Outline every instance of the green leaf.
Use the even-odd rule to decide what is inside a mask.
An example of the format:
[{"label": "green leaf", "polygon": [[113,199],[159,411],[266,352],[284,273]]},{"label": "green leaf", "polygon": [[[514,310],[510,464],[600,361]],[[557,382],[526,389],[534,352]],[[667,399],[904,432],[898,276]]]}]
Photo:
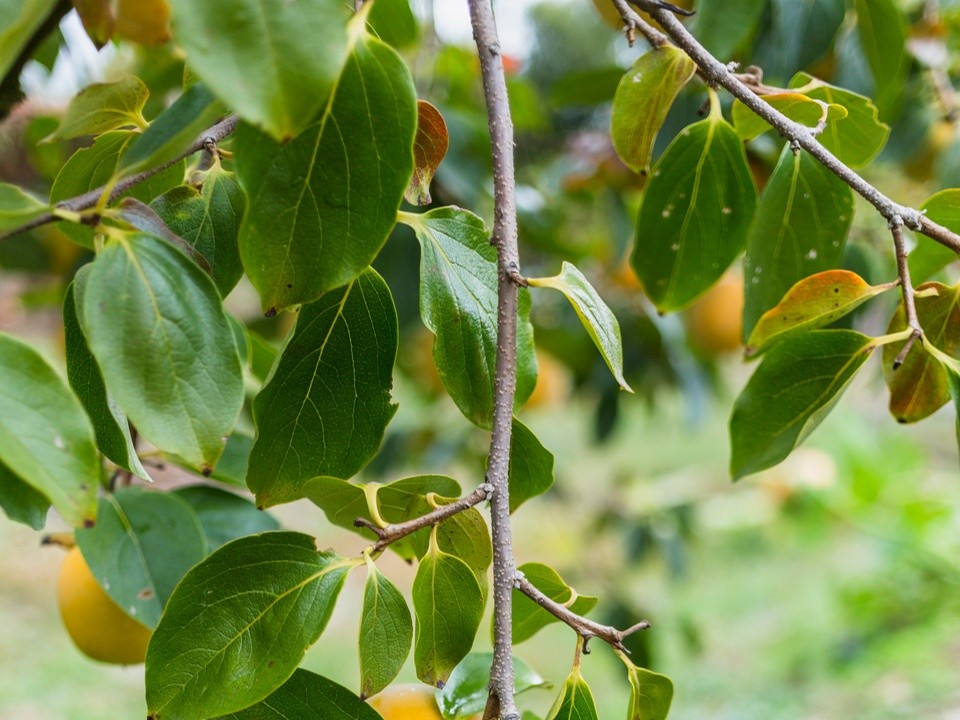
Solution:
[{"label": "green leaf", "polygon": [[644,194],[636,226],[636,243],[630,261],[648,296],[661,313],[680,309],[690,304],[718,280],[743,248],[756,202],[756,195],[742,143],[733,129],[721,116],[718,102],[713,95],[713,107],[710,117],[687,127],[670,144],[653,169]]},{"label": "green leaf", "polygon": [[36,32],[55,9],[58,0],[1,0],[0,5],[0,80],[6,79],[6,75],[14,66],[18,58]]},{"label": "green leaf", "polygon": [[13,229],[39,216],[49,212],[50,208],[15,185],[0,183],[0,232]]},{"label": "green leaf", "polygon": [[172,245],[182,252],[194,262],[208,275],[212,278],[214,273],[208,261],[195,247],[182,237],[174,233],[152,207],[132,198],[125,198],[120,202],[117,217],[136,229],[164,240]]},{"label": "green leaf", "polygon": [[853,215],[853,193],[849,187],[804,151],[795,155],[786,145],[763,193],[748,237],[744,268],[745,287],[743,325],[743,336],[747,338],[761,316],[776,305],[789,289],[805,277],[837,267],[841,261]]},{"label": "green leaf", "polygon": [[245,120],[263,129],[280,142],[288,140],[302,132],[321,108],[336,81],[348,49],[347,23],[351,6],[339,0],[314,0],[308,3],[292,3],[282,0],[172,0],[172,23],[177,43],[186,51],[189,67]]},{"label": "green leaf", "polygon": [[213,283],[191,260],[165,242],[148,235],[137,234],[109,242],[94,262],[84,297],[82,326],[110,393],[141,433],[160,449],[177,454],[209,472],[223,450],[223,437],[230,433],[243,401],[242,375],[233,336]]},{"label": "green leaf", "polygon": [[735,480],[773,466],[785,459],[826,417],[854,376],[876,347],[872,338],[850,330],[815,330],[808,333],[789,338],[771,348],[735,402],[730,424],[732,450],[731,473]]},{"label": "green leaf", "polygon": [[46,496],[39,492],[23,481],[4,465],[0,462],[0,505],[9,519],[26,525],[37,531],[44,527],[50,504]]},{"label": "green leaf", "polygon": [[634,665],[626,655],[618,651],[617,654],[627,667],[631,692],[630,703],[627,720],[666,720],[673,699],[674,689],[672,681],[666,676]]},{"label": "green leaf", "polygon": [[544,447],[534,433],[515,417],[512,426],[512,434],[509,475],[510,508],[511,514],[524,502],[547,491],[554,483],[554,455]]},{"label": "green leaf", "polygon": [[481,588],[474,573],[463,560],[440,550],[434,533],[431,538],[429,551],[421,560],[413,585],[412,594],[416,620],[416,628],[414,658],[418,678],[426,683],[442,688],[454,668],[470,651],[483,614],[484,601]]},{"label": "green leaf", "polygon": [[885,118],[889,119],[898,115],[908,67],[908,58],[906,52],[906,23],[903,13],[893,0],[855,0],[857,19],[856,26],[862,49],[873,76],[876,100],[876,104]]},{"label": "green leaf", "polygon": [[144,128],[148,125],[142,114],[145,103],[149,96],[149,90],[140,79],[134,76],[127,76],[115,82],[93,83],[84,88],[72,98],[56,131],[44,140],[48,142],[70,139],[90,135],[98,135],[108,131],[129,126]]},{"label": "green leaf", "polygon": [[551,85],[549,97],[551,105],[560,107],[567,106],[593,106],[612,101],[623,77],[623,68],[616,65],[612,66],[579,70],[574,70],[561,76]]},{"label": "green leaf", "polygon": [[173,232],[183,238],[200,252],[212,269],[214,282],[222,297],[226,297],[239,281],[243,273],[238,246],[238,235],[246,204],[244,196],[234,178],[233,173],[223,171],[218,162],[213,168],[205,172],[200,192],[187,185],[174,188],[152,202],[151,206]]},{"label": "green leaf", "polygon": [[953,399],[956,412],[955,429],[958,448],[960,451],[960,362],[955,358],[948,355],[929,343],[924,342],[925,349],[941,364],[942,368],[946,375],[950,395]]},{"label": "green leaf", "polygon": [[263,532],[274,531],[280,529],[280,523],[269,513],[259,510],[247,499],[225,490],[207,485],[191,485],[175,489],[172,494],[190,506],[197,515],[210,552],[235,539]]},{"label": "green leaf", "polygon": [[[421,215],[401,214],[400,220],[414,229],[421,246],[420,282],[420,311],[423,322],[436,337],[433,354],[438,371],[445,388],[466,418],[483,429],[491,426],[493,410],[493,381],[495,374],[497,334],[497,296],[498,276],[496,254],[482,220],[468,211],[448,207],[437,209]],[[517,386],[515,407],[521,406],[531,394],[536,383],[536,360],[533,341],[533,328],[529,321],[530,301],[528,292],[520,290],[517,330]]]},{"label": "green leaf", "polygon": [[809,66],[828,52],[843,21],[846,10],[844,0],[772,0],[770,7],[771,27],[751,56],[765,71],[768,76],[777,81],[785,80],[791,73]]},{"label": "green leaf", "polygon": [[[517,569],[538,589],[552,599],[561,604],[569,604],[569,609],[579,615],[585,615],[597,604],[599,597],[580,595],[564,581],[558,573],[548,566],[540,563],[527,563]],[[512,609],[513,629],[513,643],[519,643],[525,641],[551,623],[558,622],[557,618],[521,593],[517,592],[514,596]]]},{"label": "green leaf", "polygon": [[120,467],[146,480],[150,478],[140,461],[131,434],[127,416],[107,393],[101,372],[88,346],[80,321],[77,308],[83,306],[83,296],[92,266],[88,264],[79,269],[65,294],[63,308],[66,366],[68,382],[83,406],[94,428],[98,448],[108,458]]},{"label": "green leaf", "polygon": [[[469,508],[445,520],[436,527],[437,544],[442,551],[463,561],[473,572],[481,589],[485,605],[487,593],[487,572],[492,562],[492,546],[489,531],[485,520],[476,508]],[[418,546],[418,538],[412,538],[411,542],[420,558],[429,551],[429,534],[425,533],[418,537],[428,538],[428,543],[422,547]],[[435,499],[439,504],[443,504],[442,500]]]},{"label": "green leaf", "polygon": [[726,61],[734,51],[738,49],[751,34],[757,23],[766,3],[762,0],[698,0],[691,29],[701,43],[716,57]]},{"label": "green leaf", "polygon": [[[908,257],[911,280],[917,285],[928,279],[958,258],[957,253],[924,235],[916,233],[917,245]],[[940,191],[932,196],[922,205],[921,209],[929,219],[948,228],[954,232],[960,231],[960,189],[953,188]]]},{"label": "green leaf", "polygon": [[[429,492],[443,498],[458,497],[461,492],[459,484],[449,477],[434,475],[423,475],[403,479],[376,487],[376,495],[381,515],[386,522],[395,523],[403,522],[429,513],[433,508],[425,497]],[[339,479],[327,477],[316,477],[304,484],[304,496],[322,509],[330,522],[339,527],[345,528],[372,540],[377,538],[368,528],[354,526],[354,519],[360,517],[373,522],[363,486]],[[390,545],[390,549],[409,562],[426,552],[429,542],[430,528],[424,528]]]},{"label": "green leaf", "polygon": [[397,48],[401,48],[414,44],[420,37],[420,27],[412,11],[408,0],[377,0],[373,3],[368,20],[372,32],[383,41]]},{"label": "green leaf", "polygon": [[[0,333],[0,432],[0,464],[25,483],[48,498],[66,523],[75,527],[93,524],[97,506],[96,494],[101,474],[100,460],[95,444],[93,430],[81,404],[49,364],[30,346],[4,333]],[[23,501],[22,487],[12,491]],[[35,508],[38,504],[34,496],[28,499]]]},{"label": "green leaf", "polygon": [[383,720],[378,713],[349,690],[323,677],[302,669],[297,669],[286,683],[260,702],[248,708],[216,719],[222,720]]},{"label": "green leaf", "polygon": [[433,105],[424,100],[417,100],[418,116],[417,129],[414,141],[414,171],[403,197],[412,205],[431,205],[430,184],[449,147],[449,133],[442,115]]},{"label": "green leaf", "polygon": [[226,108],[202,83],[195,83],[186,89],[175,101],[150,123],[149,127],[133,141],[122,155],[117,171],[126,175],[147,167],[154,167],[171,160],[178,155],[205,130],[226,114]]},{"label": "green leaf", "polygon": [[754,356],[763,352],[775,343],[795,334],[805,332],[828,325],[851,312],[868,300],[896,286],[895,282],[874,286],[868,285],[858,274],[845,270],[828,270],[804,278],[791,287],[777,305],[766,312],[757,322],[747,341],[746,356]]},{"label": "green leaf", "polygon": [[546,720],[600,720],[597,711],[592,694],[589,687],[582,677],[579,667],[577,665],[566,679],[559,695],[547,715]]},{"label": "green leaf", "polygon": [[613,102],[611,124],[611,136],[615,150],[626,165],[636,172],[645,174],[649,167],[655,139],[678,93],[693,76],[696,70],[696,64],[680,49],[668,44],[658,49],[652,49],[637,59],[619,82]]},{"label": "green leaf", "polygon": [[76,530],[76,541],[91,571],[103,589],[123,611],[150,629],[157,626],[166,603],[176,585],[190,568],[202,560],[207,553],[207,544],[198,517],[184,501],[171,494],[147,491],[138,487],[128,487],[100,499],[97,524],[94,528]]},{"label": "green leaf", "polygon": [[[209,477],[211,479],[246,490],[246,479],[249,457],[253,444],[253,437],[240,430],[234,430],[227,439],[223,452]],[[203,474],[205,468],[201,466],[190,463],[183,458],[171,453],[164,453],[163,457],[170,462],[178,466],[189,470],[197,474]]]},{"label": "green leaf", "polygon": [[[849,113],[845,107],[835,103],[831,104],[796,92],[785,92],[765,95],[761,98],[775,109],[789,118],[810,128],[816,128],[822,123],[830,123],[846,118]],[[744,104],[738,100],[733,103],[731,113],[734,126],[741,140],[748,141],[774,128]]]},{"label": "green leaf", "polygon": [[533,278],[528,280],[530,286],[553,288],[563,293],[571,304],[620,387],[628,392],[632,391],[623,376],[623,354],[620,327],[615,316],[583,274],[572,264],[564,261],[559,275],[546,278]]},{"label": "green leaf", "polygon": [[[92,146],[78,150],[65,163],[54,181],[50,194],[51,203],[55,204],[72,198],[104,185],[116,175],[120,156],[130,144],[138,137],[137,133],[126,131],[112,131],[98,137]],[[171,188],[181,184],[184,178],[184,163],[177,163],[135,186],[121,197],[132,197],[147,203]],[[62,221],[57,227],[77,243],[89,248],[93,247],[93,229],[86,226]]]},{"label": "green leaf", "polygon": [[388,287],[376,272],[369,269],[348,285],[329,292],[301,309],[296,324],[269,379],[254,401],[253,411],[258,431],[250,457],[247,483],[262,508],[303,497],[303,483],[316,476],[348,478],[356,474],[376,453],[397,406],[390,402],[392,371],[397,352],[398,332],[396,313]]},{"label": "green leaf", "polygon": [[796,74],[789,83],[790,88],[811,98],[834,104],[839,104],[847,109],[847,116],[828,123],[827,127],[817,138],[824,146],[850,167],[859,168],[868,164],[884,148],[891,128],[879,120],[879,111],[869,98],[839,87],[833,86],[802,72]]},{"label": "green leaf", "polygon": [[[916,296],[915,301],[918,320],[924,331],[925,343],[914,343],[900,368],[894,369],[894,363],[906,341],[885,345],[883,349],[883,367],[885,380],[890,391],[889,411],[899,423],[911,423],[925,419],[951,399],[948,374],[940,362],[925,349],[930,344],[952,357],[960,357],[960,286],[949,287],[939,283],[927,283],[917,287],[919,291],[933,291],[937,294]],[[902,302],[890,322],[888,333],[899,332],[907,327]]]},{"label": "green leaf", "polygon": [[[469,654],[456,666],[442,690],[436,694],[437,703],[445,720],[460,720],[483,712],[487,701],[489,680],[493,657],[492,653],[474,653]],[[514,655],[513,659],[515,696],[535,688],[548,689],[552,686],[525,662]]]},{"label": "green leaf", "polygon": [[[415,88],[405,63],[392,48],[367,35],[355,41],[338,84],[323,109],[294,140],[283,145],[248,125],[241,125],[234,140],[237,176],[249,199],[249,208],[241,229],[240,246],[243,264],[268,313],[299,303],[309,302],[353,279],[375,259],[395,223],[397,211],[413,171],[413,146],[417,117]],[[302,93],[303,77],[297,76],[297,93]]]},{"label": "green leaf", "polygon": [[413,634],[412,619],[404,597],[390,581],[378,571],[373,562],[368,560],[368,575],[364,591],[359,638],[359,654],[361,681],[360,698],[367,698],[381,691],[395,679],[410,652]]},{"label": "green leaf", "polygon": [[317,553],[313,537],[293,532],[274,532],[240,538],[220,548],[188,572],[169,599],[163,618],[152,636],[146,659],[146,696],[149,713],[154,720],[199,720],[240,710],[264,699],[287,681],[303,657],[305,650],[317,640],[327,623],[347,574],[359,561],[343,559],[331,552]]}]

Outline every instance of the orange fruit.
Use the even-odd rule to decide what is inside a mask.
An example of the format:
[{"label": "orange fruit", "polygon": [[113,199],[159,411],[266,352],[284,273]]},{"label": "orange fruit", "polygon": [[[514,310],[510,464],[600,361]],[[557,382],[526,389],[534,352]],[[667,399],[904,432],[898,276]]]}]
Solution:
[{"label": "orange fruit", "polygon": [[102,662],[121,664],[136,664],[144,661],[150,634],[150,630],[127,615],[101,588],[78,548],[74,547],[68,554],[61,568],[58,580],[57,592],[61,616],[68,633],[79,650],[91,658]]},{"label": "orange fruit", "polygon": [[426,685],[406,684],[392,685],[368,700],[370,706],[374,709],[386,720],[442,720],[442,716],[436,702],[434,691]]},{"label": "orange fruit", "polygon": [[694,351],[703,356],[712,358],[725,353],[741,349],[742,317],[744,298],[742,275],[737,271],[729,271],[711,289],[687,310],[684,318],[689,344]]}]

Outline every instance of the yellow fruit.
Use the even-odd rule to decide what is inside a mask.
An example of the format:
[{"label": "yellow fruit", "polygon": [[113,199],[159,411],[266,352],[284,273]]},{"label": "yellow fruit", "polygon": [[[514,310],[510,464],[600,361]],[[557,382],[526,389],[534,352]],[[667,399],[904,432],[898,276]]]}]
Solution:
[{"label": "yellow fruit", "polygon": [[151,631],[128,616],[101,588],[81,554],[79,549],[75,547],[68,554],[61,568],[57,588],[60,611],[65,627],[78,649],[93,659],[108,663],[131,664],[143,663]]},{"label": "yellow fruit", "polygon": [[374,709],[386,720],[443,720],[435,699],[434,691],[425,685],[405,684],[398,684],[387,688],[369,700],[370,706]]},{"label": "yellow fruit", "polygon": [[685,317],[688,339],[691,347],[697,352],[707,357],[715,357],[723,353],[737,350],[741,347],[742,315],[744,298],[742,277],[739,272],[732,271],[725,274],[715,286],[687,310]]}]

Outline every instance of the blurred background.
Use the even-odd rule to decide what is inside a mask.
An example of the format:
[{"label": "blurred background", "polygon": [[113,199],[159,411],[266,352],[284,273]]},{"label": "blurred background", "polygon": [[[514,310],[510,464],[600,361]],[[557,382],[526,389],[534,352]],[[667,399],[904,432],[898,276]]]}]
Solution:
[{"label": "blurred background", "polygon": [[[693,307],[677,315],[657,317],[627,263],[643,181],[620,164],[609,140],[610,102],[625,68],[646,49],[641,40],[630,49],[606,8],[587,0],[533,2],[497,2],[516,128],[522,258],[527,276],[553,275],[566,258],[584,271],[620,320],[631,396],[621,393],[565,300],[538,293],[532,310],[540,361],[539,387],[520,415],[557,459],[554,488],[515,515],[517,562],[547,562],[581,593],[601,596],[591,617],[623,627],[648,618],[654,628],[630,639],[634,661],[668,675],[676,682],[672,720],[960,719],[960,487],[953,410],[949,406],[917,425],[899,426],[890,415],[879,356],[870,362],[820,429],[780,467],[731,484],[726,426],[733,400],[752,371],[740,347],[741,279],[736,268]],[[59,623],[54,588],[62,553],[22,526],[3,520],[0,529],[0,713],[2,720],[100,720],[144,717],[142,669],[100,666],[76,652]],[[379,456],[359,479],[384,481],[427,472],[451,474],[468,490],[481,480],[487,436],[464,421],[441,388],[417,309],[418,243],[400,226],[376,264],[395,294],[402,335],[394,386],[400,406]],[[26,98],[0,125],[0,181],[19,183],[44,197],[77,144],[41,144],[73,92],[90,82],[135,72],[151,87],[148,119],[176,95],[183,79],[182,59],[169,44],[147,49],[121,43],[96,51],[72,14],[20,76]],[[451,149],[433,184],[434,203],[461,205],[491,218],[489,142],[465,3],[414,1],[415,22],[405,1],[376,0],[385,7],[376,30],[405,54],[421,95],[439,107],[450,129]],[[904,204],[919,205],[938,189],[960,185],[960,150],[952,75],[960,66],[960,2],[900,1],[909,30],[910,67],[901,109],[885,118],[893,130],[881,156],[865,171],[870,181]],[[721,59],[763,65],[768,83],[784,85],[801,70],[869,96],[870,80],[845,1],[751,0],[751,20],[710,41]],[[32,340],[62,367],[60,305],[67,282],[88,257],[53,225],[0,245],[0,329]],[[305,665],[356,689],[356,633],[362,579],[349,580],[330,625]],[[887,229],[876,213],[859,201],[844,264],[874,284],[896,277]],[[629,690],[618,660],[598,643],[583,665],[603,718],[623,716]],[[515,652],[555,684],[568,672],[576,639],[568,629],[554,623]],[[304,501],[275,510],[285,526],[310,532],[343,555],[361,551],[364,541],[329,525],[320,510]],[[242,283],[226,303],[269,343],[278,344],[293,318],[262,319],[253,289]],[[706,93],[696,80],[680,95],[657,141],[658,155],[681,128],[697,118]],[[897,299],[889,293],[862,307],[848,322],[865,333],[883,334]],[[747,146],[755,181],[761,190],[779,153],[781,140],[766,134]],[[543,717],[553,700],[551,692],[531,691],[520,703]],[[407,591],[413,571],[397,559],[387,571]],[[187,473],[171,468],[160,482],[184,483]],[[788,10],[802,4],[812,11],[794,17]],[[956,283],[954,267],[939,279]],[[482,629],[477,649],[490,645]]]}]

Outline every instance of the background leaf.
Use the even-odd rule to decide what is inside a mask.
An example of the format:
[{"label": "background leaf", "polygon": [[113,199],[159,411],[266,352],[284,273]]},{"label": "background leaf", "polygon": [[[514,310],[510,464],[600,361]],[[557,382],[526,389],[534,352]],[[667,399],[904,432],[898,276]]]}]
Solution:
[{"label": "background leaf", "polygon": [[512,513],[527,500],[546,492],[554,483],[554,455],[545,448],[533,432],[514,417],[511,439],[511,449],[509,475],[510,509]]},{"label": "background leaf", "polygon": [[381,691],[396,678],[410,652],[413,635],[412,619],[404,597],[388,578],[382,575],[371,561],[366,564],[369,570],[364,592],[359,638],[359,654],[361,681],[360,697],[367,698]]},{"label": "background leaf", "polygon": [[906,54],[906,23],[902,12],[892,0],[855,0],[857,19],[856,25],[861,47],[870,67],[874,80],[876,103],[884,118],[893,118],[898,115],[908,66],[908,58]]},{"label": "background leaf", "polygon": [[89,346],[103,374],[108,390],[141,433],[160,449],[177,454],[200,467],[211,469],[223,450],[223,437],[231,431],[243,400],[241,371],[233,336],[212,281],[190,260],[163,240],[140,234],[109,242],[98,255],[90,273],[82,311]]},{"label": "background leaf", "polygon": [[3,79],[14,65],[20,54],[36,31],[54,10],[58,0],[4,0],[0,5],[0,79]]},{"label": "background leaf", "polygon": [[[483,712],[487,699],[493,654],[487,652],[479,653],[471,652],[455,668],[443,688],[435,696],[442,715],[447,720],[460,720]],[[547,689],[552,686],[525,662],[514,656],[513,658],[515,695],[537,688]]]},{"label": "background leaf", "polygon": [[771,348],[736,400],[730,422],[732,452],[731,473],[735,480],[775,465],[785,459],[824,419],[875,347],[872,338],[850,330],[817,330],[789,338]]},{"label": "background leaf", "polygon": [[[917,246],[911,251],[908,259],[911,278],[915,285],[923,282],[957,259],[957,253],[922,234],[916,233]],[[953,188],[940,191],[929,198],[920,208],[930,219],[956,232],[960,229],[960,189]]]},{"label": "background leaf", "polygon": [[26,525],[37,531],[44,527],[49,508],[51,504],[47,497],[23,481],[4,465],[0,462],[0,506],[9,519]]},{"label": "background leaf", "polygon": [[148,491],[138,487],[127,487],[100,499],[97,526],[87,529],[79,529],[75,535],[77,544],[97,581],[114,602],[130,616],[150,629],[154,629],[175,586],[189,569],[204,558],[207,553],[207,544],[198,517],[187,504],[174,495]]},{"label": "background leaf", "polygon": [[316,476],[348,478],[357,473],[378,451],[386,427],[397,407],[389,401],[398,340],[396,313],[388,287],[376,272],[370,269],[348,285],[328,293],[301,309],[293,332],[283,349],[272,376],[254,400],[253,414],[259,430],[250,456],[247,482],[261,508],[303,497],[303,483]]},{"label": "background leaf", "polygon": [[49,211],[49,207],[27,193],[17,186],[4,183],[0,183],[0,232],[13,229]]},{"label": "background leaf", "polygon": [[192,569],[178,585],[151,640],[146,659],[147,706],[154,720],[199,720],[244,709],[264,699],[287,681],[301,660],[306,649],[316,641],[326,625],[347,573],[357,564],[330,553],[317,553],[313,538],[299,533],[277,532],[244,537],[227,544]]},{"label": "background leaf", "polygon": [[805,152],[794,155],[786,145],[764,191],[748,236],[744,266],[745,290],[743,322],[743,335],[746,339],[763,313],[775,306],[792,286],[805,277],[837,267],[842,259],[847,236],[853,217],[853,194],[850,188]]},{"label": "background leaf", "polygon": [[691,29],[701,43],[716,57],[726,61],[732,53],[740,47],[755,27],[766,4],[764,0],[698,0],[696,7],[697,12],[693,18]]},{"label": "background leaf", "polygon": [[[521,593],[514,593],[512,612],[513,626],[513,643],[520,643],[536,634],[541,629],[554,622],[560,622],[557,618]],[[517,568],[532,584],[549,597],[559,603],[566,604],[574,597],[574,589],[565,583],[558,573],[548,566],[540,563],[527,563]],[[599,597],[577,594],[569,608],[578,615],[585,615],[598,603]]]},{"label": "background leaf", "polygon": [[143,128],[148,124],[141,114],[149,94],[149,90],[140,79],[134,76],[126,76],[114,82],[100,83],[93,83],[85,87],[72,98],[65,111],[57,130],[45,140],[49,141],[64,140],[90,135],[98,135],[104,132],[128,126]]},{"label": "background leaf", "polygon": [[198,519],[204,535],[209,553],[213,552],[226,543],[238,538],[263,532],[274,531],[280,528],[279,522],[269,513],[257,509],[252,502],[231,492],[213,486],[198,484],[178,488],[173,491],[173,495],[191,507]]},{"label": "background leaf", "polygon": [[416,42],[420,36],[420,27],[417,20],[412,11],[408,0],[377,0],[372,6],[368,17],[368,21],[373,33],[383,41],[395,47],[400,48],[406,47]]},{"label": "background leaf", "polygon": [[709,118],[689,126],[676,137],[657,162],[644,193],[636,225],[636,240],[631,263],[648,296],[660,312],[676,310],[688,305],[718,280],[744,246],[756,202],[756,194],[741,141],[721,115],[716,103]]},{"label": "background leaf", "polygon": [[[245,124],[240,126],[234,140],[237,176],[248,197],[249,208],[241,230],[240,245],[244,266],[267,312],[310,301],[352,280],[374,260],[395,223],[398,208],[413,171],[413,142],[416,129],[416,96],[409,70],[395,50],[368,35],[354,43],[342,75],[322,112],[293,141],[283,144]],[[297,76],[298,94],[313,95],[299,90],[304,78]],[[350,171],[364,166],[364,173]]]},{"label": "background leaf", "polygon": [[611,124],[611,136],[615,150],[626,165],[636,172],[645,174],[649,168],[655,139],[677,94],[693,76],[697,65],[681,50],[669,44],[657,49],[651,49],[636,60],[619,82],[613,102]]},{"label": "background leaf", "polygon": [[347,51],[347,24],[351,6],[338,0],[315,0],[307,4],[285,2],[281,0],[172,0],[172,21],[177,43],[185,49],[190,68],[247,121],[263,129],[280,142],[288,140],[303,131],[320,109],[338,76]]},{"label": "background leaf", "polygon": [[[63,381],[39,354],[26,344],[4,333],[0,333],[0,427],[0,463],[8,472],[48,498],[65,522],[75,527],[93,524],[97,506],[96,494],[101,474],[100,462],[94,440],[94,433],[80,403]],[[22,508],[25,501],[36,511],[40,505],[36,497],[16,485],[12,490],[11,506]]]},{"label": "background leaf", "polygon": [[846,8],[843,0],[772,0],[770,7],[770,27],[768,32],[763,33],[753,56],[753,61],[763,67],[768,78],[775,82],[784,81],[796,71],[806,67],[827,53],[843,21]]},{"label": "background leaf", "polygon": [[[482,220],[471,213],[455,208],[440,208],[421,215],[404,214],[400,219],[414,229],[421,246],[420,286],[420,312],[424,323],[436,337],[433,353],[437,368],[445,388],[466,418],[481,428],[489,428],[493,410],[493,382],[496,359],[497,277],[496,254]],[[520,291],[517,331],[517,387],[515,404],[518,408],[530,396],[536,383],[536,361],[533,342],[533,328],[529,321],[530,302],[528,293]]]}]

